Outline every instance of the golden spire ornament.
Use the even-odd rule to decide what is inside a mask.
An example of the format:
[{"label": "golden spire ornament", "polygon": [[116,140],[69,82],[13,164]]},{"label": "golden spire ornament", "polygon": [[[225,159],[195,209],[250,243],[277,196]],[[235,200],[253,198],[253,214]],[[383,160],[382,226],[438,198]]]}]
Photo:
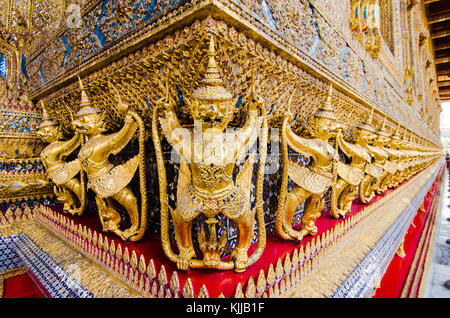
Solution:
[{"label": "golden spire ornament", "polygon": [[382,124],[379,129],[378,129],[376,133],[379,135],[382,135],[386,137],[389,137],[390,135],[387,130],[386,127],[386,117],[384,117],[383,120]]},{"label": "golden spire ornament", "polygon": [[363,129],[372,133],[375,133],[375,130],[373,126],[373,119],[374,109],[372,106],[371,112],[368,118],[359,125],[358,128]]},{"label": "golden spire ornament", "polygon": [[211,34],[210,39],[208,53],[208,63],[204,77],[201,82],[201,86],[199,87],[192,93],[192,97],[200,101],[208,102],[223,101],[227,101],[231,100],[233,96],[226,89],[223,85],[223,81],[220,76],[220,72],[217,66],[215,58],[216,55],[214,38]]},{"label": "golden spire ornament", "polygon": [[321,105],[318,110],[313,116],[327,118],[338,121],[339,120],[336,115],[334,111],[334,108],[332,104],[332,98],[333,86],[331,83],[327,94],[326,102]]},{"label": "golden spire ornament", "polygon": [[83,83],[80,77],[78,77],[80,89],[81,89],[81,95],[80,108],[76,115],[78,117],[85,115],[99,113],[103,111],[98,108],[91,106],[91,103],[87,94],[85,91]]},{"label": "golden spire ornament", "polygon": [[234,109],[233,106],[232,95],[225,87],[218,68],[216,60],[216,54],[214,37],[211,33],[210,38],[208,52],[208,62],[204,76],[200,83],[199,87],[195,89],[191,96],[193,100],[193,103],[187,102],[189,109],[194,120],[221,122],[222,126],[226,126],[232,118]]},{"label": "golden spire ornament", "polygon": [[58,122],[53,120],[48,114],[43,101],[42,99],[40,102],[43,112],[43,116],[42,121],[39,126],[39,129],[49,126],[53,126],[58,125],[60,124]]}]

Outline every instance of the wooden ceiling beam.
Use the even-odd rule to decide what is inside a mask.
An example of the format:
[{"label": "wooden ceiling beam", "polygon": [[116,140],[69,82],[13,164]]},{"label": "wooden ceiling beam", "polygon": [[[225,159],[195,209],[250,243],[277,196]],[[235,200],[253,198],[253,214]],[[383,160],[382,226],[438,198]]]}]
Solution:
[{"label": "wooden ceiling beam", "polygon": [[440,81],[442,82],[438,82],[437,85],[439,87],[450,86],[450,81]]},{"label": "wooden ceiling beam", "polygon": [[438,76],[437,81],[439,82],[450,81],[450,77],[447,73],[447,75],[444,75]]},{"label": "wooden ceiling beam", "polygon": [[445,37],[450,36],[450,30],[446,30],[442,31],[434,32],[431,34],[431,38],[433,39]]},{"label": "wooden ceiling beam", "polygon": [[441,0],[424,0],[424,4],[426,5],[432,3],[438,2]]},{"label": "wooden ceiling beam", "polygon": [[437,70],[437,74],[438,76],[449,75],[450,73],[450,69],[446,69],[444,70]]},{"label": "wooden ceiling beam", "polygon": [[441,50],[450,49],[450,43],[445,43],[438,45],[434,45],[433,48],[435,51]]},{"label": "wooden ceiling beam", "polygon": [[429,24],[433,24],[435,23],[442,22],[450,20],[450,10],[447,10],[446,12],[436,15],[429,16],[428,19]]},{"label": "wooden ceiling beam", "polygon": [[435,59],[435,64],[439,64],[448,63],[450,62],[450,57],[448,56],[444,57],[438,58]]}]

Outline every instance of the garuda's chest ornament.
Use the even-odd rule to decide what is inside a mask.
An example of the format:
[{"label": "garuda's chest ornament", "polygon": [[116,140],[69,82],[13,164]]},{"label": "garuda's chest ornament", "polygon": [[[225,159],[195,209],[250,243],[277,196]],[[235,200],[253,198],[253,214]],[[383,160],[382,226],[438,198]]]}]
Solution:
[{"label": "garuda's chest ornament", "polygon": [[[183,127],[176,116],[167,86],[166,98],[157,105],[153,114],[153,127],[152,131],[158,166],[161,209],[161,233],[163,248],[168,258],[177,263],[178,269],[200,268],[233,269],[239,272],[243,271],[260,257],[265,246],[265,227],[262,206],[262,189],[267,140],[267,123],[263,106],[252,91],[247,120],[239,130],[231,132],[227,128],[233,116],[235,104],[232,100],[232,96],[225,88],[216,65],[214,39],[211,35],[208,56],[208,64],[202,85],[193,92],[191,101],[185,99],[194,122],[194,129]],[[167,180],[164,160],[161,149],[160,130],[181,159],[178,175],[176,208],[170,208],[167,193]],[[238,229],[238,239],[229,261],[222,260],[221,255],[227,242],[226,230],[217,238],[218,216],[228,218]],[[253,174],[254,153],[247,154],[255,143],[259,135],[260,141],[260,149],[256,187],[256,207],[252,209],[250,195],[252,187],[251,178]],[[198,258],[194,249],[192,230],[192,223],[201,216],[206,217],[207,232],[202,227],[197,239],[204,258]],[[169,241],[168,226],[170,215],[173,222],[179,254],[173,252]],[[258,241],[256,251],[249,257],[247,253],[254,235],[255,213],[257,218]],[[244,161],[236,175],[234,173],[238,163]]]},{"label": "garuda's chest ornament", "polygon": [[85,208],[85,194],[84,175],[81,168],[79,159],[67,162],[63,159],[80,147],[83,138],[79,133],[75,133],[71,139],[67,140],[62,140],[61,128],[57,122],[50,119],[42,103],[44,114],[44,119],[40,124],[38,133],[42,140],[51,143],[40,152],[40,157],[46,169],[48,177],[55,185],[54,190],[57,200],[64,203],[63,210],[73,215],[82,215]]}]

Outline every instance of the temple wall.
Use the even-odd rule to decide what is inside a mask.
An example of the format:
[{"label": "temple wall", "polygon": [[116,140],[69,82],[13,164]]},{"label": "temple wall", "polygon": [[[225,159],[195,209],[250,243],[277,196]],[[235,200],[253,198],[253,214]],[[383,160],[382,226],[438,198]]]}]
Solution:
[{"label": "temple wall", "polygon": [[[248,21],[246,25],[242,25],[235,30],[243,35],[243,41],[248,29],[259,29],[259,35],[267,34],[273,41],[267,48],[271,54],[291,55],[290,60],[296,60],[295,64],[321,78],[332,80],[350,99],[349,103],[357,103],[362,110],[373,105],[382,115],[386,114],[395,122],[399,122],[434,143],[439,143],[435,126],[430,129],[422,126],[421,116],[415,107],[411,107],[406,101],[404,90],[408,84],[404,77],[404,68],[398,67],[405,63],[401,43],[396,43],[396,51],[391,53],[382,39],[379,57],[374,59],[350,28],[351,15],[347,4],[333,19],[328,18],[331,4],[326,1],[301,2],[288,2],[289,8],[283,18],[277,16],[283,12],[282,6],[274,2],[267,4],[264,0],[260,7],[247,6],[243,3],[233,1],[226,4],[218,3],[218,8],[231,15],[232,20]],[[41,98],[44,91],[52,91],[55,85],[61,86],[72,81],[75,75],[90,73],[94,70],[121,57],[125,64],[134,63],[129,59],[123,60],[123,55],[128,53],[119,49],[133,38],[135,49],[166,34],[160,31],[156,36],[152,30],[158,25],[168,24],[160,17],[170,12],[173,22],[197,10],[201,21],[202,10],[191,9],[210,6],[209,1],[200,1],[194,5],[188,2],[173,2],[159,10],[144,4],[138,8],[129,9],[134,19],[121,21],[112,16],[115,9],[110,1],[100,2],[92,1],[81,13],[88,12],[83,18],[86,23],[96,23],[97,28],[63,28],[49,40],[36,39],[32,44],[30,56],[27,64],[27,72],[30,79],[30,91],[33,98]],[[401,11],[392,22],[393,32],[396,39],[401,38],[399,20],[410,12]],[[230,67],[237,71],[236,61],[227,61]],[[121,28],[113,33],[109,30],[121,22]],[[166,41],[177,43],[177,39],[169,36]],[[93,91],[98,84],[98,79],[92,82]],[[156,97],[150,97],[147,101],[151,105]],[[173,24],[182,27],[185,20]],[[296,18],[300,19],[300,25],[293,22]],[[210,10],[213,17],[218,10]],[[97,71],[95,77],[99,77],[102,71]],[[412,12],[421,10],[415,6]],[[431,100],[431,104],[437,104],[437,100]],[[96,62],[92,63],[94,53]],[[413,68],[417,73],[418,65]],[[88,79],[87,84],[92,85]]]},{"label": "temple wall", "polygon": [[[41,249],[47,264],[54,264],[54,258],[65,257],[52,248],[64,241],[133,290],[132,295],[179,296],[208,296],[208,287],[212,297],[241,295],[244,283],[250,297],[274,296],[314,297],[325,294],[331,297],[369,297],[393,257],[412,219],[432,187],[439,184],[442,177],[441,143],[439,137],[440,106],[430,40],[422,5],[408,0],[379,2],[368,0],[291,0],[287,1],[199,0],[134,1],[84,0],[81,7],[71,2],[53,2],[39,9],[52,15],[48,23],[34,29],[25,46],[12,50],[0,40],[0,47],[5,67],[0,75],[11,85],[0,89],[0,233],[9,233],[23,261],[31,267],[39,267],[36,259],[30,259],[22,250]],[[248,267],[246,275],[229,274],[234,285],[220,293],[194,274],[177,274],[180,265],[160,249],[177,243],[173,213],[178,207],[180,184],[187,172],[180,173],[180,160],[160,121],[157,127],[162,103],[170,103],[182,127],[193,128],[192,97],[210,72],[212,54],[225,90],[231,94],[232,118],[228,128],[243,128],[256,95],[261,102],[260,112],[267,121],[268,138],[264,141],[262,132],[253,150],[257,159],[253,164],[248,186],[251,212],[262,208],[262,220],[254,216],[252,248],[258,250],[262,230],[273,246],[280,246],[280,255],[265,255],[256,267]],[[284,190],[283,179],[291,162],[299,168],[310,169],[312,160],[305,154],[290,149],[284,159],[282,154],[280,129],[288,113],[291,117],[290,126],[295,134],[307,135],[311,118],[325,106],[332,107],[346,141],[356,145],[361,125],[369,121],[375,131],[385,128],[388,135],[397,137],[421,160],[411,161],[393,184],[369,204],[362,204],[357,193],[350,204],[349,217],[330,221],[332,186],[322,194],[324,204],[317,218],[322,221],[318,234],[310,235],[296,248],[278,237],[276,222],[281,200],[297,186],[291,175]],[[119,204],[108,214],[98,194],[86,173],[90,163],[80,159],[78,172],[73,175],[85,189],[85,202],[77,202],[85,209],[82,216],[69,215],[65,206],[55,199],[56,188],[39,155],[47,145],[38,136],[39,126],[50,119],[61,126],[61,137],[66,141],[77,134],[74,123],[83,110],[83,101],[104,114],[105,125],[100,135],[111,136],[128,125],[122,102],[135,114],[137,134],[124,138],[127,142],[111,150],[110,167],[124,167],[132,157],[140,162],[133,169],[115,177],[113,184],[130,177],[128,188],[135,197],[142,217],[142,201],[146,206],[145,237],[131,243],[106,227],[107,219],[120,218],[120,228],[129,228],[132,222],[128,209]],[[237,222],[219,212],[217,218],[217,236],[227,235],[220,256],[227,258],[239,244]],[[312,282],[327,263],[342,261],[342,265],[327,273],[328,281],[315,286]],[[328,144],[336,151],[336,161],[348,166],[353,162],[338,146],[337,137]],[[292,228],[303,228],[305,205],[303,201],[292,216]],[[83,137],[77,149],[63,156],[66,162],[76,162],[89,138]],[[192,221],[194,238],[201,236],[207,217],[203,215]],[[48,237],[37,224],[55,234],[55,243],[50,247],[40,246]],[[264,163],[262,187],[258,185],[259,162],[266,147],[268,152]],[[231,179],[235,182],[247,166],[236,160]],[[168,238],[164,233],[161,215],[165,206],[171,213],[168,222]],[[161,148],[164,170],[158,161],[159,150],[155,145],[155,133],[164,137]],[[81,285],[78,297],[98,296]],[[354,246],[353,255],[340,258],[340,251]],[[6,19],[0,13],[0,21],[18,26],[20,21]],[[195,240],[195,252],[201,255],[205,247]],[[372,259],[371,272],[360,272]],[[366,283],[359,291],[355,287],[359,279]],[[1,225],[17,224],[13,232]],[[27,22],[37,25],[36,17],[29,16]],[[337,289],[331,286],[338,281],[346,282]],[[166,182],[161,183],[161,170],[166,173]],[[263,287],[254,288],[257,276]],[[334,182],[338,176],[333,160]],[[354,276],[341,275],[354,269]],[[397,212],[390,214],[384,204]],[[167,194],[167,200],[162,200],[161,191]]]}]

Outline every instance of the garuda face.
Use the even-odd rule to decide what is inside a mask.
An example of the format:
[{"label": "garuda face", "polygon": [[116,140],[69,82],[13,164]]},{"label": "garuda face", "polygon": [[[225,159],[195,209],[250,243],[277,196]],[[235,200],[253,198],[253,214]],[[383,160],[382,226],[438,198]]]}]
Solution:
[{"label": "garuda face", "polygon": [[106,125],[104,113],[93,113],[91,114],[81,115],[73,122],[73,126],[75,127],[78,132],[87,136],[94,136],[99,134],[105,131],[105,123]]},{"label": "garuda face", "polygon": [[47,143],[52,143],[61,139],[62,139],[62,134],[61,129],[59,125],[50,125],[48,126],[40,127],[37,133],[41,139],[43,141]]},{"label": "garuda face", "polygon": [[323,117],[318,117],[312,116],[308,122],[307,126],[307,130],[311,136],[311,137],[316,138],[323,140],[328,140],[335,137],[338,131],[341,127],[338,121],[329,118]]}]

